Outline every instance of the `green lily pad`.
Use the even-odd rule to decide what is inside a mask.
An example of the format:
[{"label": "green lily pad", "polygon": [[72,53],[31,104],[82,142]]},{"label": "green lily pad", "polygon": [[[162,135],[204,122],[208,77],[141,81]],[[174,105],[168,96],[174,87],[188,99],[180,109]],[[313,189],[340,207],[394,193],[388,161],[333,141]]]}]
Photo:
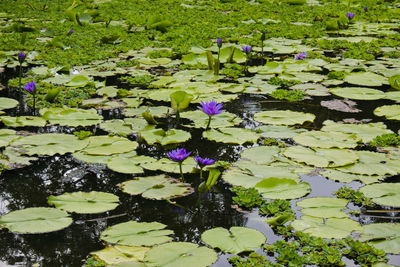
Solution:
[{"label": "green lily pad", "polygon": [[283,125],[289,125],[302,124],[307,121],[313,122],[315,118],[315,115],[313,114],[308,113],[298,112],[288,110],[282,111],[284,110],[273,110],[269,111],[264,111],[258,112],[254,114],[254,120],[255,120],[264,124]]},{"label": "green lily pad", "polygon": [[298,231],[302,231],[316,237],[341,239],[346,237],[350,235],[354,231],[360,231],[362,228],[360,224],[348,218],[321,218],[309,216],[302,216],[300,220],[293,221],[291,225],[294,229]]},{"label": "green lily pad", "polygon": [[350,173],[368,175],[394,175],[400,173],[400,159],[393,158],[386,154],[367,151],[353,151],[359,156],[359,161],[354,164],[347,166],[342,167],[337,169],[343,172]]},{"label": "green lily pad", "polygon": [[336,132],[311,131],[310,131],[293,136],[293,140],[297,143],[301,145],[310,147],[327,148],[356,148],[358,140],[354,135],[344,133]]},{"label": "green lily pad", "polygon": [[108,120],[103,122],[99,125],[101,129],[102,129],[108,132],[122,136],[125,136],[136,133],[142,130],[150,130],[155,128],[155,125],[149,125],[146,120],[139,118],[127,118],[124,120],[115,119],[113,120]]},{"label": "green lily pad", "polygon": [[16,131],[8,129],[0,129],[0,147],[3,147],[8,146],[9,143],[13,140],[17,138],[19,136],[16,136]]},{"label": "green lily pad", "polygon": [[76,127],[77,126],[88,126],[97,124],[102,121],[102,116],[97,114],[97,112],[95,109],[91,109],[85,110],[86,109],[68,108],[44,108],[39,111],[43,119],[47,120],[51,124],[56,125]]},{"label": "green lily pad", "polygon": [[376,137],[385,134],[389,134],[394,132],[386,128],[386,125],[381,122],[373,123],[357,124],[343,123],[339,123],[328,120],[324,121],[324,125],[321,129],[321,131],[328,132],[339,132],[351,134],[356,135],[363,143],[367,143],[372,141]]},{"label": "green lily pad", "polygon": [[112,86],[107,86],[96,90],[96,93],[101,96],[114,97],[116,97],[118,92],[118,89],[116,87]]},{"label": "green lily pad", "polygon": [[367,242],[371,245],[379,249],[383,249],[386,253],[395,254],[400,254],[400,223],[376,223],[372,224],[364,225],[361,234],[359,241],[363,242]]},{"label": "green lily pad", "polygon": [[14,147],[10,146],[6,147],[1,156],[0,163],[6,165],[9,169],[13,169],[25,166],[31,165],[32,160],[33,161],[38,160],[38,158],[36,157],[30,157],[22,156],[23,151],[19,149]]},{"label": "green lily pad", "polygon": [[133,195],[137,195],[141,194],[143,198],[161,200],[166,199],[170,199],[188,195],[194,192],[194,189],[188,184],[180,182],[180,181],[167,176],[165,174],[163,175],[154,176],[148,177],[141,177],[134,180],[130,180],[123,183],[119,185],[123,192]]},{"label": "green lily pad", "polygon": [[119,198],[113,194],[102,192],[90,191],[92,192],[83,192],[65,193],[61,195],[57,196],[51,195],[48,199],[48,203],[62,210],[70,212],[74,212],[80,214],[102,213],[103,212],[115,209],[118,205]]},{"label": "green lily pad", "polygon": [[39,208],[29,208],[21,210],[14,211],[0,217],[0,226],[8,229],[12,232],[21,233],[31,233],[29,234],[38,233],[44,233],[56,231],[63,229],[67,227],[72,223],[72,219],[68,216],[67,212],[54,208],[37,207]]},{"label": "green lily pad", "polygon": [[264,125],[256,128],[255,131],[261,135],[262,137],[269,138],[277,138],[281,139],[292,138],[296,135],[303,132],[307,132],[307,130],[299,128],[299,129],[281,125]]},{"label": "green lily pad", "polygon": [[388,84],[388,80],[386,77],[370,72],[357,72],[346,75],[343,80],[348,83],[357,85],[362,86],[381,86],[384,84]]},{"label": "green lily pad", "polygon": [[219,142],[231,144],[243,144],[248,142],[251,143],[256,143],[259,138],[259,136],[255,133],[248,129],[238,128],[222,128],[220,129],[211,129],[207,131],[203,132],[203,137],[216,142]]},{"label": "green lily pad", "polygon": [[[239,125],[239,124],[243,121],[234,114],[227,112],[221,112],[223,113],[216,115],[218,116],[213,116],[209,127],[212,128],[219,128],[235,126]],[[209,116],[200,110],[197,110],[193,111],[189,111],[181,113],[181,118],[191,119],[194,122],[186,125],[184,126],[199,128],[203,128],[205,129],[208,123],[209,117]]]},{"label": "green lily pad", "polygon": [[144,222],[128,221],[130,222],[121,223],[108,228],[101,233],[101,239],[109,243],[121,245],[134,246],[151,246],[162,243],[169,242],[172,238],[168,236],[174,233],[170,230],[162,230],[167,226],[163,224],[156,222],[149,222],[151,223]]},{"label": "green lily pad", "polygon": [[310,216],[322,218],[347,218],[348,214],[341,210],[345,210],[348,200],[329,197],[314,197],[312,198],[308,198],[297,202],[297,206],[304,208],[300,211],[304,214]]},{"label": "green lily pad", "polygon": [[218,255],[212,250],[206,247],[200,247],[196,244],[185,242],[173,242],[156,246],[146,253],[145,260],[146,266],[153,267],[159,266],[178,267],[184,266],[199,267],[204,267],[209,266],[213,263],[218,259]]},{"label": "green lily pad", "polygon": [[341,182],[342,183],[349,183],[353,181],[359,181],[365,184],[369,184],[376,183],[384,179],[386,177],[382,175],[366,175],[347,173],[336,170],[326,170],[320,173],[320,174],[325,177],[332,180]]},{"label": "green lily pad", "polygon": [[29,126],[42,127],[46,125],[46,120],[45,120],[40,117],[30,116],[21,116],[17,117],[5,116],[0,117],[5,126],[10,127],[24,127]]},{"label": "green lily pad", "polygon": [[14,140],[11,145],[15,147],[19,147],[23,150],[25,155],[45,155],[52,156],[56,154],[62,155],[67,153],[71,153],[84,148],[88,145],[88,140],[79,140],[76,136],[72,135],[64,134],[38,134],[36,135],[26,136]]},{"label": "green lily pad", "polygon": [[366,197],[371,198],[373,202],[379,205],[395,207],[400,207],[400,183],[381,183],[379,184],[373,184],[367,185],[359,189]]},{"label": "green lily pad", "polygon": [[396,103],[400,103],[400,91],[393,91],[389,92],[386,92],[385,98],[391,100],[395,101]]},{"label": "green lily pad", "polygon": [[114,171],[122,173],[127,173],[136,174],[143,173],[142,164],[147,163],[155,162],[157,160],[156,159],[146,156],[140,156],[124,157],[124,154],[120,154],[120,156],[112,157],[107,163],[107,167]]},{"label": "green lily pad", "polygon": [[255,147],[244,150],[241,154],[241,158],[249,160],[258,164],[267,164],[275,160],[277,155],[281,152],[279,147],[271,146],[257,146],[259,147]]},{"label": "green lily pad", "polygon": [[349,99],[360,100],[374,100],[381,99],[386,97],[385,93],[379,90],[367,88],[359,87],[344,87],[342,88],[335,88],[328,90],[334,95]]},{"label": "green lily pad", "polygon": [[281,178],[267,178],[256,184],[255,187],[264,198],[273,199],[294,199],[299,198],[307,194],[311,191],[311,186],[307,183],[303,182],[299,183],[291,179]]},{"label": "green lily pad", "polygon": [[283,154],[288,157],[295,161],[318,167],[335,167],[347,165],[351,164],[355,162],[359,159],[358,155],[354,151],[350,150],[338,149],[312,149],[298,146],[287,147]]},{"label": "green lily pad", "polygon": [[115,246],[109,246],[103,249],[98,251],[92,252],[90,254],[95,256],[95,257],[103,262],[108,265],[113,265],[121,263],[133,261],[134,262],[141,262],[144,260],[145,254],[151,249],[147,247],[143,247],[121,246],[117,245]]},{"label": "green lily pad", "polygon": [[75,87],[77,88],[86,86],[87,84],[91,82],[90,78],[88,76],[82,75],[76,75],[71,77],[73,78],[64,84],[66,85],[64,86]]},{"label": "green lily pad", "polygon": [[126,153],[135,150],[139,143],[134,142],[122,137],[100,136],[92,136],[84,140],[88,140],[89,143],[87,147],[81,151],[86,154],[93,155],[97,155],[104,156],[109,155]]},{"label": "green lily pad", "polygon": [[[168,159],[164,158],[157,161],[152,161],[141,163],[141,167],[145,169],[152,170],[158,170],[166,172],[175,173],[180,173],[179,167],[178,163]],[[185,173],[191,173],[195,171],[196,167],[196,163],[192,157],[189,157],[182,162],[182,172]]]},{"label": "green lily pad", "polygon": [[164,146],[165,145],[185,142],[191,138],[191,134],[190,133],[183,130],[173,129],[167,130],[169,131],[165,131],[162,129],[153,129],[151,130],[144,130],[139,132],[140,136],[149,144],[153,144],[158,143]]},{"label": "green lily pad", "polygon": [[16,100],[11,98],[1,97],[0,98],[0,110],[10,109],[15,107],[20,103]]},{"label": "green lily pad", "polygon": [[203,242],[210,246],[214,248],[218,248],[225,252],[236,254],[246,251],[253,251],[261,247],[266,241],[266,237],[260,232],[254,229],[243,227],[232,227],[228,230],[224,228],[218,227],[206,231],[202,233],[201,237]]},{"label": "green lily pad", "polygon": [[387,119],[392,120],[400,120],[400,105],[386,105],[379,107],[374,110],[374,114],[378,116],[385,116]]},{"label": "green lily pad", "polygon": [[126,103],[126,108],[136,108],[140,106],[141,103],[142,105],[142,100],[139,98],[124,98],[120,99],[125,103]]}]

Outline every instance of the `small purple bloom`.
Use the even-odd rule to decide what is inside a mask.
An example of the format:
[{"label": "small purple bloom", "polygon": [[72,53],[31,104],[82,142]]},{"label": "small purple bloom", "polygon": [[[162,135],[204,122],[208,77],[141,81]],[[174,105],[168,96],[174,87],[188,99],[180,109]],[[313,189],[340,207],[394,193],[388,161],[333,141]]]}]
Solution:
[{"label": "small purple bloom", "polygon": [[20,63],[23,63],[26,57],[26,56],[27,55],[22,52],[21,51],[18,55],[18,59]]},{"label": "small purple bloom", "polygon": [[208,158],[202,158],[198,156],[195,156],[194,159],[197,163],[196,169],[197,168],[199,164],[201,169],[202,168],[205,167],[203,166],[214,164],[215,160]]},{"label": "small purple bloom", "polygon": [[198,108],[208,115],[211,116],[217,115],[223,112],[224,110],[221,109],[223,104],[221,103],[218,104],[216,101],[207,101],[205,102],[201,101],[201,106],[198,106]]},{"label": "small purple bloom", "polygon": [[348,12],[346,15],[346,16],[349,20],[353,19],[354,15],[354,13]]},{"label": "small purple bloom", "polygon": [[220,39],[217,39],[217,45],[220,49],[222,46],[222,39],[218,38]]},{"label": "small purple bloom", "polygon": [[24,86],[22,87],[27,91],[32,94],[35,94],[36,87],[36,83],[34,82],[29,82]]},{"label": "small purple bloom", "polygon": [[305,52],[301,52],[301,53],[295,55],[294,59],[297,60],[302,60],[306,59],[307,55]]},{"label": "small purple bloom", "polygon": [[251,52],[252,46],[243,46],[242,49],[244,53],[249,54]]},{"label": "small purple bloom", "polygon": [[72,35],[73,31],[74,33],[73,29],[71,29],[68,31],[68,35]]},{"label": "small purple bloom", "polygon": [[172,160],[176,162],[181,162],[187,158],[191,153],[192,152],[188,152],[183,148],[181,149],[177,149],[172,151],[168,153],[168,155],[171,159]]},{"label": "small purple bloom", "polygon": [[369,11],[368,10],[368,7],[364,7],[365,12]]}]

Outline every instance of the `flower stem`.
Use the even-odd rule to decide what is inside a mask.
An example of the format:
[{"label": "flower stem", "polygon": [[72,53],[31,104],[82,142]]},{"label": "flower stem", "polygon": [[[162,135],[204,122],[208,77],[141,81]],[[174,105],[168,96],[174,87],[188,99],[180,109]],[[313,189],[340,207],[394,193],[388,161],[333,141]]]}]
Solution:
[{"label": "flower stem", "polygon": [[19,87],[18,85],[19,92],[21,90],[22,80],[22,63],[20,63],[19,70]]},{"label": "flower stem", "polygon": [[218,47],[218,56],[217,58],[219,61],[220,57],[220,47]]},{"label": "flower stem", "polygon": [[200,168],[200,181],[203,181],[203,168]]},{"label": "flower stem", "polygon": [[184,182],[184,178],[182,168],[182,162],[179,162],[179,166],[181,178],[182,182]]},{"label": "flower stem", "polygon": [[180,114],[179,109],[177,109],[176,114],[177,125],[178,124],[180,124]]},{"label": "flower stem", "polygon": [[36,111],[35,107],[36,101],[35,94],[31,95],[33,96],[33,115],[35,116],[36,115]]},{"label": "flower stem", "polygon": [[206,132],[209,128],[211,122],[211,118],[213,117],[209,116],[208,124],[207,125],[205,130]]}]

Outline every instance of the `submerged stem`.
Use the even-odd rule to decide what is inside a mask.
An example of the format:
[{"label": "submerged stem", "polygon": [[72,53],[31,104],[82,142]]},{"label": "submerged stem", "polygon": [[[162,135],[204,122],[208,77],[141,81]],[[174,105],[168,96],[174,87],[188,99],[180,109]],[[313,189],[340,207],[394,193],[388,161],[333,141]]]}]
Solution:
[{"label": "submerged stem", "polygon": [[182,168],[182,162],[179,162],[179,166],[181,178],[182,182],[184,182],[184,178]]},{"label": "submerged stem", "polygon": [[209,118],[208,123],[205,130],[206,132],[208,130],[211,122],[211,118],[212,118],[209,114]]},{"label": "submerged stem", "polygon": [[18,85],[19,92],[21,90],[22,80],[22,63],[20,63],[19,70],[19,87]]},{"label": "submerged stem", "polygon": [[203,181],[203,168],[200,168],[200,181]]}]

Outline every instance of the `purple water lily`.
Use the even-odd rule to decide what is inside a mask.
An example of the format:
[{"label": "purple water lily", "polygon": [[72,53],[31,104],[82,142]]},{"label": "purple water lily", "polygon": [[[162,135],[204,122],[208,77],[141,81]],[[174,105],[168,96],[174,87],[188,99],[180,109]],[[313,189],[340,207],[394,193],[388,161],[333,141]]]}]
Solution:
[{"label": "purple water lily", "polygon": [[354,13],[348,12],[346,15],[346,17],[350,20],[352,20],[354,16]]},{"label": "purple water lily", "polygon": [[221,103],[218,104],[216,101],[207,101],[205,102],[201,101],[201,106],[198,106],[199,110],[200,109],[209,116],[208,124],[207,124],[206,129],[207,131],[210,125],[212,116],[217,115],[223,112],[222,108],[223,104]]},{"label": "purple water lily", "polygon": [[218,38],[217,41],[217,45],[220,49],[222,46],[222,39]]},{"label": "purple water lily", "polygon": [[35,82],[29,82],[24,86],[23,87],[24,89],[33,95],[35,94],[36,84]]},{"label": "purple water lily", "polygon": [[22,52],[21,51],[18,55],[18,61],[22,64],[24,61],[26,57],[26,54]]},{"label": "purple water lily", "polygon": [[172,151],[168,153],[168,155],[173,161],[178,162],[180,171],[181,178],[182,182],[184,182],[184,178],[182,168],[182,163],[191,153],[192,152],[188,152],[183,148],[179,149],[179,148],[177,149]]},{"label": "purple water lily", "polygon": [[244,53],[249,54],[250,54],[252,47],[253,46],[243,46],[242,49]]},{"label": "purple water lily", "polygon": [[198,156],[195,156],[194,159],[196,162],[197,163],[196,167],[196,169],[199,165],[201,169],[202,168],[207,165],[211,165],[216,161],[212,159],[205,157],[207,158],[202,158]]},{"label": "purple water lily", "polygon": [[294,58],[296,60],[302,60],[306,59],[307,55],[305,52],[301,52],[301,53],[295,55]]},{"label": "purple water lily", "polygon": [[74,31],[75,30],[71,29],[68,31],[68,35],[72,35],[72,34]]},{"label": "purple water lily", "polygon": [[368,7],[364,7],[364,11],[367,12],[368,11]]}]

